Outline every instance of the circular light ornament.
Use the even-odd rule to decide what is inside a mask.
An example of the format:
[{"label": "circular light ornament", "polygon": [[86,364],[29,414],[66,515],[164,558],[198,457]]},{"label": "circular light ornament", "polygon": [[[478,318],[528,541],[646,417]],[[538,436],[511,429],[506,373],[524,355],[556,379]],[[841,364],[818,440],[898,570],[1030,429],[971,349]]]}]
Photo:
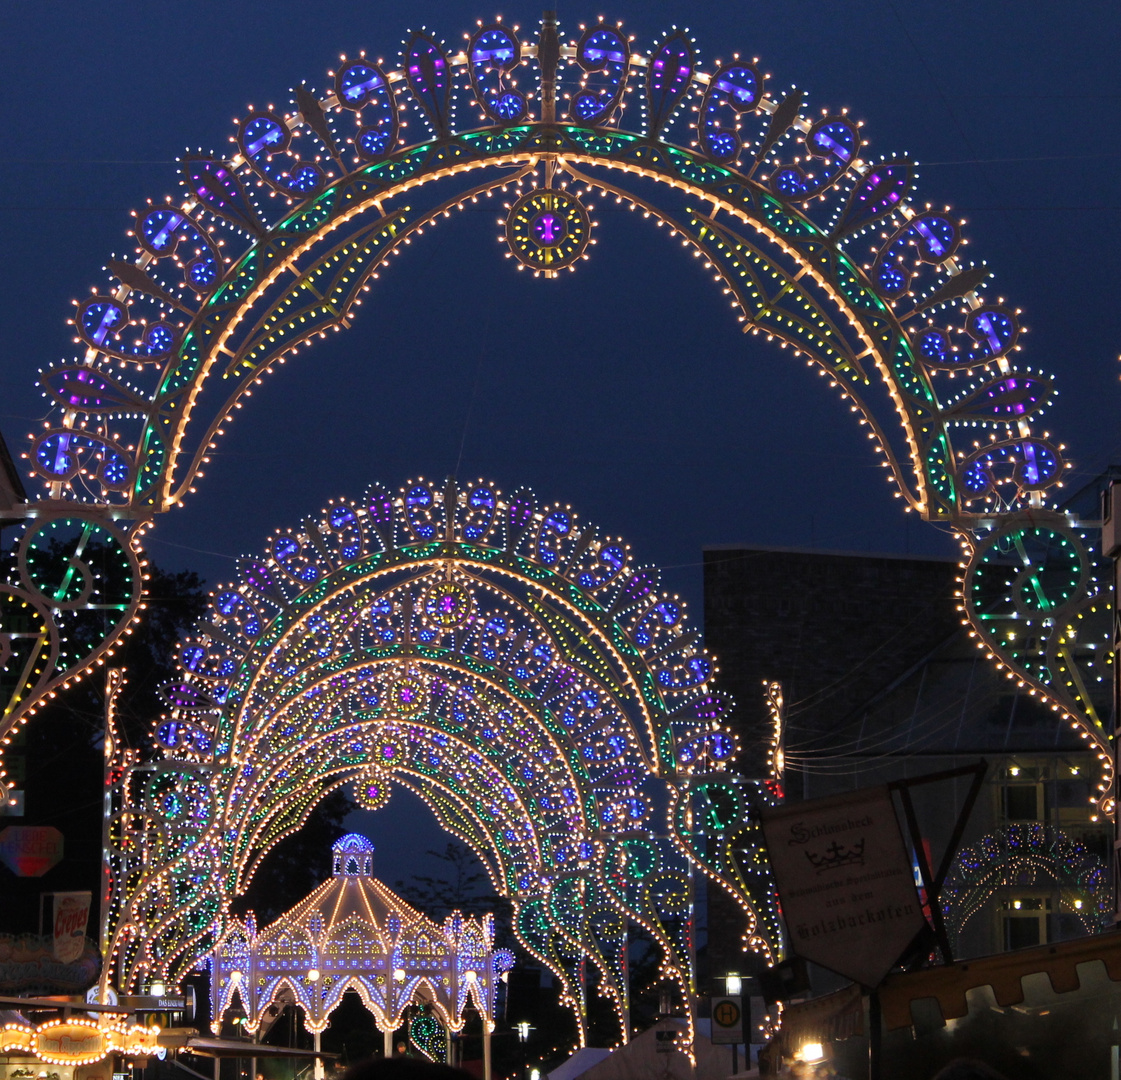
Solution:
[{"label": "circular light ornament", "polygon": [[427,690],[424,679],[415,671],[410,671],[394,683],[390,695],[391,707],[399,717],[411,717],[425,710],[427,699]]},{"label": "circular light ornament", "polygon": [[354,799],[362,809],[370,811],[380,810],[388,803],[391,793],[391,786],[388,777],[379,770],[366,770],[354,780]]},{"label": "circular light ornament", "polygon": [[459,629],[468,624],[474,612],[474,598],[471,592],[461,584],[453,581],[442,581],[428,589],[424,597],[424,615],[429,624],[443,630]]},{"label": "circular light ornament", "polygon": [[521,265],[552,278],[560,269],[571,268],[583,256],[590,239],[592,223],[587,210],[575,195],[563,190],[535,189],[519,198],[510,209],[505,226],[506,239],[512,253]]}]

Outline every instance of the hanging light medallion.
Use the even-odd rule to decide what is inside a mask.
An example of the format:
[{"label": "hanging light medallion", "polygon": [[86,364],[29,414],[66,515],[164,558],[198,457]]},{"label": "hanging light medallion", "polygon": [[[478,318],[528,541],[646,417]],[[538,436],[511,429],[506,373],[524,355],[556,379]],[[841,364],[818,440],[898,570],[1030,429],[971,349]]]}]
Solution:
[{"label": "hanging light medallion", "polygon": [[[412,717],[424,711],[427,705],[427,690],[426,681],[419,671],[410,669],[395,681],[390,692],[389,708],[398,716],[404,718]],[[387,752],[384,759],[391,760]]]},{"label": "hanging light medallion", "polygon": [[520,197],[510,209],[505,222],[505,236],[511,252],[521,265],[547,277],[555,277],[558,271],[565,268],[574,269],[577,261],[584,257],[591,235],[592,222],[587,209],[574,194],[558,189],[535,189]]},{"label": "hanging light medallion", "polygon": [[423,613],[425,621],[434,627],[443,630],[457,629],[466,626],[473,616],[475,607],[474,597],[464,585],[456,581],[444,580],[433,585],[424,592]]},{"label": "hanging light medallion", "polygon": [[370,811],[379,810],[388,803],[391,793],[391,782],[388,776],[379,768],[371,767],[360,773],[353,783],[354,798],[360,807]]}]

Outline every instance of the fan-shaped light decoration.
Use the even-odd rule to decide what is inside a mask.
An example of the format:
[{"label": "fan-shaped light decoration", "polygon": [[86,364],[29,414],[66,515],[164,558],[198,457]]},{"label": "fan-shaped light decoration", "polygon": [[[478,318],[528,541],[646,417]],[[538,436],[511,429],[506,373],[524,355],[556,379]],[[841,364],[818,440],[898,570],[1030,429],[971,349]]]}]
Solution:
[{"label": "fan-shaped light decoration", "polygon": [[995,898],[1021,891],[1058,892],[1059,902],[1058,912],[1071,916],[1086,935],[1100,932],[1113,925],[1114,906],[1109,866],[1080,842],[1049,826],[1035,823],[1010,825],[983,838],[958,854],[941,896],[946,925],[955,943],[972,919],[992,904]]},{"label": "fan-shaped light decoration", "polygon": [[[163,690],[171,711],[156,725],[157,763],[123,766],[116,792],[112,950],[122,987],[155,970],[176,982],[230,925],[227,909],[274,843],[298,828],[325,793],[345,783],[375,802],[392,781],[421,795],[444,827],[470,845],[515,909],[515,931],[524,947],[561,979],[564,1000],[583,1019],[589,962],[627,1031],[626,949],[629,922],[639,922],[663,950],[662,973],[692,1006],[692,878],[698,868],[735,897],[744,912],[744,943],[770,961],[781,953],[781,930],[751,805],[774,800],[768,787],[728,771],[737,745],[726,723],[730,703],[714,688],[715,665],[698,645],[680,600],[658,589],[658,571],[635,563],[627,544],[602,534],[564,505],[541,505],[526,488],[507,496],[486,482],[466,484],[411,482],[394,494],[375,486],[358,502],[340,502],[271,540],[268,555],[242,559],[240,580],[215,591],[209,616],[183,646],[181,675]],[[357,850],[335,854],[358,862],[369,856]]]}]

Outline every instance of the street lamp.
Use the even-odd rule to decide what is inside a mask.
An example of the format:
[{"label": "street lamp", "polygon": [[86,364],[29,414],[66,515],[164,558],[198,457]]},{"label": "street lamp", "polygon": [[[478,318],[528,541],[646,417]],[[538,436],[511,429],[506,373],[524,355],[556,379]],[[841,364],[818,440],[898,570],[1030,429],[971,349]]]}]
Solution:
[{"label": "street lamp", "polygon": [[537,1070],[528,1071],[528,1055],[527,1046],[529,1035],[533,1028],[529,1021],[523,1021],[514,1024],[522,1050],[521,1054],[523,1075],[528,1072],[529,1080],[534,1080],[533,1075]]},{"label": "street lamp", "polygon": [[740,996],[742,992],[742,977],[737,974],[728,974],[725,979],[726,985],[726,994],[729,996]]}]

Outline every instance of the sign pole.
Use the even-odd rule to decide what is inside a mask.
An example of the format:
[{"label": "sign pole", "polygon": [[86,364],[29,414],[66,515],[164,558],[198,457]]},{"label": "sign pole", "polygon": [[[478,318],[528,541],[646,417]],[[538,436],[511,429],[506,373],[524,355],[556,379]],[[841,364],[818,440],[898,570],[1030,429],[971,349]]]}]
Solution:
[{"label": "sign pole", "polygon": [[880,1001],[877,989],[870,989],[868,999],[869,1005],[868,1014],[869,1080],[881,1080],[882,1054],[882,1030]]}]

